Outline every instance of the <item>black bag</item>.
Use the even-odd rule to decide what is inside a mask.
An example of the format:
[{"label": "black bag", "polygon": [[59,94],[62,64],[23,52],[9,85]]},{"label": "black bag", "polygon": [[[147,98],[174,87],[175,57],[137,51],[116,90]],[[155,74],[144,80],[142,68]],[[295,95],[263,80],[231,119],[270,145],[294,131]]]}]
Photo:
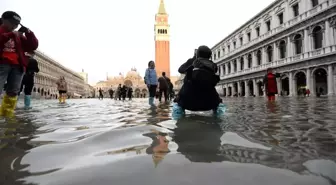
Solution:
[{"label": "black bag", "polygon": [[219,81],[220,80],[218,75],[216,75],[218,68],[216,64],[210,60],[201,58],[197,58],[193,63],[192,82],[200,86],[205,87],[215,87]]}]

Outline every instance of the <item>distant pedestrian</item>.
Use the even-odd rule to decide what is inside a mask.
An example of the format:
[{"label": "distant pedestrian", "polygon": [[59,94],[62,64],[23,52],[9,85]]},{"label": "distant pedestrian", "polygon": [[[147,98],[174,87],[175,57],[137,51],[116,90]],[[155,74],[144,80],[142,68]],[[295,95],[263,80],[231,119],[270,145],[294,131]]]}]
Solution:
[{"label": "distant pedestrian", "polygon": [[18,94],[19,96],[23,89],[25,94],[24,99],[24,107],[27,109],[31,108],[31,95],[34,85],[34,80],[35,74],[39,72],[39,69],[37,60],[33,58],[35,54],[34,52],[29,52],[31,53],[27,54],[28,60],[28,64],[25,75],[24,76],[22,82],[20,91]]},{"label": "distant pedestrian", "polygon": [[269,101],[275,101],[275,95],[279,93],[278,92],[276,78],[281,76],[277,73],[275,74],[274,75],[273,70],[272,68],[268,68],[267,70],[267,74],[265,76],[263,81],[264,83],[265,91]]},{"label": "distant pedestrian", "polygon": [[59,91],[59,103],[65,103],[65,101],[67,97],[67,83],[64,76],[61,76],[59,80],[56,82],[58,91]]},{"label": "distant pedestrian", "polygon": [[155,64],[154,61],[150,61],[148,64],[148,68],[146,70],[144,79],[146,84],[148,88],[149,94],[149,105],[154,106],[155,106],[154,102],[154,98],[155,96],[158,83],[157,76],[155,68]]}]

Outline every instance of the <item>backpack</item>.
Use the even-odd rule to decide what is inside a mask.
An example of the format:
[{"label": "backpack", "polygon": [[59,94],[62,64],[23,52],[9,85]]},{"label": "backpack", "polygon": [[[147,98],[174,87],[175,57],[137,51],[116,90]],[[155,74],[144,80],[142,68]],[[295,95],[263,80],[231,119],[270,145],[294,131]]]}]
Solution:
[{"label": "backpack", "polygon": [[203,87],[215,87],[219,81],[220,80],[218,75],[216,75],[218,68],[216,64],[210,60],[202,58],[197,58],[193,63],[193,70],[191,79],[193,83]]}]

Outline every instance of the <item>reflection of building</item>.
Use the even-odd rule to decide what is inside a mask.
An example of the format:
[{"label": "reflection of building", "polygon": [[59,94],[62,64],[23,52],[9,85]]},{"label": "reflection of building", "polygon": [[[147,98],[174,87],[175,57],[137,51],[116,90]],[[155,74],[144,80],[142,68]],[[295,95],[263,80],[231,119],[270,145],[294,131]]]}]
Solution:
[{"label": "reflection of building", "polygon": [[221,81],[218,86],[220,93],[226,96],[231,96],[236,93],[245,96],[255,95],[260,96],[264,95],[262,79],[265,74],[266,69],[272,67],[278,72],[282,74],[282,78],[278,80],[278,89],[291,96],[296,96],[302,88],[310,89],[312,94],[332,95],[336,90],[336,75],[335,71],[336,57],[336,0],[326,0],[322,1],[314,0],[296,1],[280,0],[273,3],[212,48],[213,54],[213,60],[218,64],[220,71]]},{"label": "reflection of building", "polygon": [[119,84],[123,85],[130,86],[133,88],[135,98],[136,97],[140,97],[140,94],[144,94],[147,95],[147,87],[144,82],[144,78],[140,76],[140,75],[135,68],[133,68],[125,76],[120,73],[119,74],[118,76],[107,77],[106,81],[102,81],[98,82],[95,86],[96,92],[100,88],[105,92],[106,92],[111,88],[114,90],[116,90]]},{"label": "reflection of building", "polygon": [[64,76],[68,84],[68,92],[70,96],[79,95],[84,95],[84,89],[85,83],[82,77],[77,73],[65,67],[41,52],[37,50],[34,57],[38,62],[40,72],[36,74],[35,79],[35,84],[32,95],[38,97],[55,98],[58,94],[56,83],[60,76]]},{"label": "reflection of building", "polygon": [[83,78],[85,83],[88,84],[88,73],[84,72],[84,69],[82,69],[82,72],[79,72],[79,75],[83,77],[81,78]]},{"label": "reflection of building", "polygon": [[156,68],[158,76],[161,76],[162,72],[166,72],[166,76],[170,78],[170,26],[168,23],[168,15],[166,12],[164,2],[163,0],[160,0],[160,3],[158,12],[155,17],[155,22],[156,20],[155,27],[155,56]]}]

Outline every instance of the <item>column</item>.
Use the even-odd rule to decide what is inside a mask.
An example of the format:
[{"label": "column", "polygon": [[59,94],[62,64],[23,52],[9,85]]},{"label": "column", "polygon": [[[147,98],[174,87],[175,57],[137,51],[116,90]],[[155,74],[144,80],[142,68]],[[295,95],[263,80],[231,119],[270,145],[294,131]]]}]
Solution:
[{"label": "column", "polygon": [[245,97],[249,97],[250,95],[250,90],[248,84],[248,80],[246,80],[244,81],[245,89]]},{"label": "column", "polygon": [[242,56],[244,60],[244,69],[248,69],[248,60],[247,55],[243,56]]},{"label": "column", "polygon": [[273,61],[279,60],[278,59],[278,50],[277,45],[275,42],[273,45]]},{"label": "column", "polygon": [[257,86],[256,79],[253,79],[253,84],[254,94],[255,96],[259,96],[259,88]]},{"label": "column", "polygon": [[239,59],[236,59],[237,69],[237,71],[241,71],[241,64]]},{"label": "column", "polygon": [[311,86],[311,72],[310,68],[307,68],[306,73],[306,82],[307,86],[306,84],[306,89],[310,89],[308,90],[312,91]]},{"label": "column", "polygon": [[293,96],[293,72],[289,72],[289,96]]},{"label": "column", "polygon": [[262,48],[262,64],[266,64],[267,62],[267,57],[266,59],[267,55],[266,52],[266,48]]},{"label": "column", "polygon": [[288,37],[287,40],[287,57],[291,57],[293,52],[292,51],[292,43],[290,37]]},{"label": "column", "polygon": [[308,31],[309,31],[308,28],[304,30],[304,52],[309,52],[310,50],[310,37]]},{"label": "column", "polygon": [[240,95],[241,97],[241,90],[240,81],[238,81],[237,84],[238,92],[237,90],[238,97]]},{"label": "column", "polygon": [[278,95],[279,96],[282,90],[282,87],[281,80],[282,79],[278,78],[275,80],[277,81]]},{"label": "column", "polygon": [[229,62],[225,63],[225,75],[228,75],[229,73],[228,67],[228,63]]},{"label": "column", "polygon": [[234,68],[233,61],[230,61],[229,65],[232,67],[230,67],[231,69],[230,74],[233,73],[234,73]]},{"label": "column", "polygon": [[333,68],[332,64],[330,65],[328,65],[328,75],[327,79],[328,89],[328,95],[333,95],[334,93],[333,85],[334,85],[333,79],[334,81],[333,72]]},{"label": "column", "polygon": [[224,76],[224,65],[222,63],[220,66],[220,74],[221,72],[220,76]]},{"label": "column", "polygon": [[253,51],[252,54],[252,65],[253,67],[257,66],[257,58],[256,51]]},{"label": "column", "polygon": [[323,35],[324,35],[324,42],[325,46],[330,46],[330,40],[331,42],[330,33],[330,24],[329,20],[326,20],[325,23],[325,31]]}]

